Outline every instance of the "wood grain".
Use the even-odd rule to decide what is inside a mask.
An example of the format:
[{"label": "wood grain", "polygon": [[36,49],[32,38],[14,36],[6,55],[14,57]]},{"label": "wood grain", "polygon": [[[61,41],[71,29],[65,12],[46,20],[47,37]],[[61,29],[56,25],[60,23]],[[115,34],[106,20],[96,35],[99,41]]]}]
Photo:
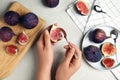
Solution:
[{"label": "wood grain", "polygon": [[[44,26],[45,25],[45,21],[39,17],[39,22],[37,26],[35,28],[31,29],[26,29],[20,24],[15,25],[17,26],[11,26],[5,23],[3,18],[0,19],[0,28],[4,26],[8,26],[9,27],[13,30],[16,35],[16,36],[15,36],[8,42],[4,42],[0,40],[0,79],[2,79],[6,77],[13,71],[16,66],[20,61],[26,53],[33,43],[35,39],[40,31]],[[7,11],[10,10],[12,10],[18,12],[21,16],[31,11],[26,8],[21,4],[17,2],[13,2],[12,4]],[[17,35],[23,31],[27,32],[26,33],[29,37],[30,38],[28,44],[27,44],[24,46],[19,45],[16,40],[17,38]],[[5,50],[6,46],[10,44],[12,44],[17,46],[19,50],[20,51],[16,54],[18,55],[9,55]]]}]

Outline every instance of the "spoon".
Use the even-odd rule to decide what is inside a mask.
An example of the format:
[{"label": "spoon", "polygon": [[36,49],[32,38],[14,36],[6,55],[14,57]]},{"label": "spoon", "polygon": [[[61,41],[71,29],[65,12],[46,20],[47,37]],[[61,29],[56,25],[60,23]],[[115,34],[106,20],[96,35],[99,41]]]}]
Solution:
[{"label": "spoon", "polygon": [[115,29],[110,32],[110,38],[111,36],[114,40],[114,43],[116,43],[116,39],[118,38],[118,31]]},{"label": "spoon", "polygon": [[[116,47],[116,41],[118,37],[118,31],[115,29],[113,29],[110,33],[110,37],[113,38],[115,47]],[[117,54],[116,55],[116,59],[118,63],[118,61]]]},{"label": "spoon", "polygon": [[94,5],[93,9],[97,12],[99,13],[103,13],[107,15],[109,18],[114,19],[104,11],[102,9],[99,5]]},{"label": "spoon", "polygon": [[[64,29],[60,28],[59,29],[63,32],[61,33],[62,35],[65,39],[69,46],[69,48],[73,48],[72,47],[69,41],[68,42],[66,31],[65,33]],[[73,55],[75,59],[78,59],[78,56],[75,52],[74,55]]]},{"label": "spoon", "polygon": [[105,13],[106,14],[106,12],[104,12],[100,6],[98,5],[94,5],[93,9],[97,12],[100,13]]}]

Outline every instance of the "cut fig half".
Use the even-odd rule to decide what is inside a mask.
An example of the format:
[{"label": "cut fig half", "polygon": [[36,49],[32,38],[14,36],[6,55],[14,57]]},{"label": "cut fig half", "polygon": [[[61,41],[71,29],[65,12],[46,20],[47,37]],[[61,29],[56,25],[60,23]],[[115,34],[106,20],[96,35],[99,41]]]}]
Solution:
[{"label": "cut fig half", "polygon": [[83,0],[79,0],[76,4],[76,7],[78,11],[81,15],[88,15],[90,11],[88,4],[84,1]]},{"label": "cut fig half", "polygon": [[52,24],[54,25],[51,25],[50,33],[50,37],[51,41],[55,43],[60,40],[61,40],[63,36],[65,39],[67,35],[66,34],[65,30],[57,26],[57,24]]},{"label": "cut fig half", "polygon": [[13,45],[8,45],[6,48],[6,52],[11,55],[17,55],[15,54],[19,51],[18,50],[17,46]]},{"label": "cut fig half", "polygon": [[18,35],[17,42],[21,45],[26,45],[28,43],[29,39],[28,35],[23,31],[23,32]]},{"label": "cut fig half", "polygon": [[102,61],[103,66],[108,69],[112,68],[114,66],[115,60],[111,58],[104,58]]},{"label": "cut fig half", "polygon": [[113,43],[107,42],[103,44],[101,50],[104,56],[111,56],[115,54],[116,53],[116,49],[115,45],[111,44]]}]

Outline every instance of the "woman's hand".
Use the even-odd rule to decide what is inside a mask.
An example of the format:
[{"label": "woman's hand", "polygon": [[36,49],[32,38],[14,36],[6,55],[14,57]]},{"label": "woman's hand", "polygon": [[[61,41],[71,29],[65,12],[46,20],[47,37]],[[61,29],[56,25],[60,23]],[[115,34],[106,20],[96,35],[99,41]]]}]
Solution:
[{"label": "woman's hand", "polygon": [[41,35],[40,39],[38,40],[37,45],[39,57],[40,60],[38,61],[40,61],[39,65],[38,80],[50,80],[51,70],[53,62],[53,51],[52,46],[53,46],[50,39],[49,31],[46,29]]},{"label": "woman's hand", "polygon": [[[56,73],[56,80],[69,80],[72,75],[79,69],[81,61],[81,52],[77,46],[72,43],[70,43],[71,48],[69,48],[69,45],[68,45],[64,47],[66,50],[66,56],[63,62],[59,65],[57,70]],[[74,56],[75,52],[77,55],[77,60]]]}]

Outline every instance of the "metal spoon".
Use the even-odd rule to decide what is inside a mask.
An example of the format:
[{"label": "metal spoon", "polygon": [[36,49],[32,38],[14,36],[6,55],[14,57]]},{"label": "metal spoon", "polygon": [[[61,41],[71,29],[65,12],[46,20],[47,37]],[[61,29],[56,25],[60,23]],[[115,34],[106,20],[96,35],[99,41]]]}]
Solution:
[{"label": "metal spoon", "polygon": [[[115,29],[113,29],[110,33],[110,37],[113,38],[115,47],[116,47],[116,41],[118,37],[118,31]],[[118,63],[117,53],[116,55],[116,60]]]},{"label": "metal spoon", "polygon": [[93,9],[97,12],[100,13],[105,13],[106,14],[106,12],[104,12],[100,6],[98,5],[94,5]]},{"label": "metal spoon", "polygon": [[[73,48],[72,47],[69,41],[68,42],[66,31],[65,33],[64,29],[60,28],[59,29],[63,32],[61,33],[62,35],[65,39],[69,46],[69,48]],[[75,52],[74,55],[73,55],[75,59],[78,59],[78,56]]]},{"label": "metal spoon", "polygon": [[103,13],[107,15],[107,16],[112,19],[114,18],[109,15],[104,11],[102,9],[99,5],[94,5],[93,9],[97,12],[99,13]]},{"label": "metal spoon", "polygon": [[[116,41],[118,37],[118,31],[115,29],[113,29],[110,33],[110,37],[113,38],[115,47],[116,47]],[[117,80],[119,80],[112,70],[110,70],[110,71],[116,79]],[[117,53],[116,55],[116,60],[118,63]]]},{"label": "metal spoon", "polygon": [[116,39],[118,38],[118,31],[115,29],[110,32],[110,38],[111,36],[114,40],[114,43],[116,43]]}]

